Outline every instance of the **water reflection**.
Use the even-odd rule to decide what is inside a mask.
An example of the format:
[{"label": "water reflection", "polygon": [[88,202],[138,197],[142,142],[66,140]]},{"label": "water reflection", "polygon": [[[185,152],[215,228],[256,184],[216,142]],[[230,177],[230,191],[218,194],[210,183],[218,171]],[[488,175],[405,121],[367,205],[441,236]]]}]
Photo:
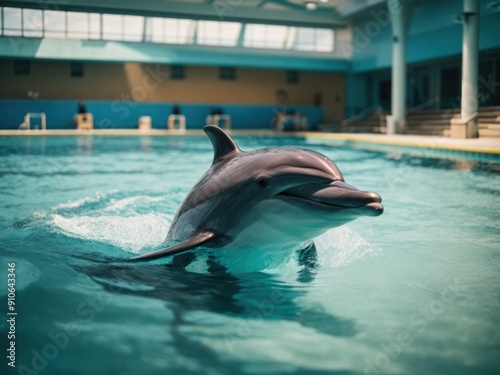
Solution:
[{"label": "water reflection", "polygon": [[78,155],[92,155],[93,149],[94,137],[89,135],[90,136],[77,137],[76,140],[76,150]]},{"label": "water reflection", "polygon": [[[109,292],[158,299],[166,302],[168,308],[174,312],[176,322],[172,328],[175,332],[178,325],[185,324],[184,315],[191,311],[203,311],[246,320],[255,318],[270,321],[293,321],[324,334],[347,337],[354,336],[357,332],[355,321],[334,316],[326,312],[321,306],[309,307],[299,306],[296,301],[307,293],[314,283],[292,285],[279,280],[276,276],[261,272],[233,275],[225,268],[215,262],[213,257],[207,260],[208,274],[188,272],[183,268],[193,260],[196,255],[188,253],[178,258],[171,265],[148,264],[115,264],[115,259],[96,254],[89,256],[85,260],[92,260],[91,264],[73,266],[76,270],[85,274]],[[238,335],[238,331],[229,334]]]},{"label": "water reflection", "polygon": [[477,171],[493,173],[500,173],[500,163],[482,161],[470,159],[453,159],[434,157],[426,157],[413,155],[400,152],[390,152],[385,154],[386,160],[397,162],[403,165],[449,170],[459,170],[469,172],[473,172]]}]

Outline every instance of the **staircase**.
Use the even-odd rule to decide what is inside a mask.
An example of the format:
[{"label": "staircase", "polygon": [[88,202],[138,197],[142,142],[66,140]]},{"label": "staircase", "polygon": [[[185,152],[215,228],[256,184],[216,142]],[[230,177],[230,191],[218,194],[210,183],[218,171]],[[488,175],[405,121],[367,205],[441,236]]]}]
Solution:
[{"label": "staircase", "polygon": [[364,114],[362,112],[353,116],[349,119],[347,119],[342,122],[339,130],[344,133],[385,133],[385,115],[389,114],[378,107],[373,107],[365,111],[363,111],[368,113]]},{"label": "staircase", "polygon": [[[411,112],[407,114],[407,125],[405,134],[435,136],[443,136],[448,137],[450,132],[450,119],[460,117],[460,109],[450,109],[428,110],[429,109]],[[355,115],[351,118],[346,120],[341,124],[323,130],[328,131],[347,133],[385,133],[385,125],[384,118],[389,112],[371,108],[366,111],[370,113],[365,116],[361,116]],[[500,106],[494,107],[480,107],[478,111],[478,115],[479,137],[491,137],[500,138]]]},{"label": "staircase", "polygon": [[[448,109],[446,110],[423,110],[416,112],[407,114],[407,126],[405,134],[442,136],[449,136],[451,119],[460,117],[460,109]],[[480,107],[478,111],[478,115],[479,137],[500,137],[500,107]]]},{"label": "staircase", "polygon": [[446,110],[422,110],[408,114],[405,134],[419,135],[448,136],[450,127],[450,120],[454,117],[460,115],[460,109],[448,109]]},{"label": "staircase", "polygon": [[479,110],[478,120],[479,122],[479,137],[493,137],[500,138],[500,106],[495,107],[480,107]]}]

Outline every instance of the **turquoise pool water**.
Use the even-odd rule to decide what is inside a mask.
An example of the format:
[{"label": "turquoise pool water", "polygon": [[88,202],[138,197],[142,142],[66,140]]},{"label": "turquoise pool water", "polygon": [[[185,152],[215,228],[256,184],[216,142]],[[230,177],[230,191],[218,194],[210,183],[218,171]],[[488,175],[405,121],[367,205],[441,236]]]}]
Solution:
[{"label": "turquoise pool water", "polygon": [[303,146],[322,152],[336,162],[348,182],[359,188],[378,192],[383,198],[385,213],[377,218],[362,218],[317,238],[320,267],[315,274],[304,278],[295,262],[286,260],[272,269],[262,269],[262,262],[237,253],[232,254],[229,271],[209,273],[198,264],[186,269],[168,268],[160,262],[148,264],[130,264],[114,262],[159,247],[183,198],[212,161],[212,148],[208,138],[76,138],[0,139],[0,238],[1,352],[9,353],[7,302],[8,263],[15,263],[16,286],[15,369],[8,366],[9,359],[3,354],[0,373],[27,374],[399,374],[497,374],[500,370],[500,208],[500,165],[459,159],[418,158],[396,151],[377,152],[308,144],[298,139],[236,138],[244,150],[280,145]]}]

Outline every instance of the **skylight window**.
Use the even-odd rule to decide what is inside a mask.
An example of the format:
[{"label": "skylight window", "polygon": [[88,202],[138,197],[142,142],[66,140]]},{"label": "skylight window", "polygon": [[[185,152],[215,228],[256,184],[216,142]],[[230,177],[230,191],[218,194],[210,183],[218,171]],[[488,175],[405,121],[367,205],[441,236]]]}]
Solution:
[{"label": "skylight window", "polygon": [[190,42],[194,33],[195,21],[183,19],[163,18],[154,17],[147,19],[147,24],[146,41],[149,41],[157,43],[186,44]]},{"label": "skylight window", "polygon": [[333,30],[323,29],[316,29],[316,51],[321,52],[332,52],[334,48],[334,32]]},{"label": "skylight window", "polygon": [[328,52],[332,52],[334,45],[334,35],[333,30],[327,29],[305,28],[297,28],[294,49],[305,51]]},{"label": "skylight window", "polygon": [[132,16],[124,15],[123,18],[122,24],[125,25],[123,32],[123,38],[122,40],[126,41],[130,41],[137,42],[142,41],[143,37],[144,25],[144,17],[140,16]]},{"label": "skylight window", "polygon": [[174,19],[168,18],[163,20],[165,21],[166,36],[165,43],[186,44],[192,35],[194,25],[194,21],[190,20],[180,19]]},{"label": "skylight window", "polygon": [[23,13],[23,36],[28,37],[43,37],[43,15],[42,10],[24,9],[22,13]]},{"label": "skylight window", "polygon": [[284,49],[288,31],[288,27],[284,26],[252,24],[247,24],[244,39],[244,47],[267,48]]},{"label": "skylight window", "polygon": [[11,8],[6,7],[3,8],[4,26],[4,35],[15,36],[22,36],[22,24],[21,19],[22,13],[21,9],[17,8]]},{"label": "skylight window", "polygon": [[153,18],[147,18],[147,29],[146,40],[157,43],[163,43],[165,39],[164,35],[165,35],[164,19],[155,17]]},{"label": "skylight window", "polygon": [[232,46],[236,46],[240,33],[242,27],[241,23],[231,22],[205,21],[199,21],[198,26],[197,43],[203,45]]},{"label": "skylight window", "polygon": [[89,34],[88,21],[88,17],[86,13],[76,12],[67,12],[67,37],[75,39],[87,39]]},{"label": "skylight window", "polygon": [[89,38],[92,39],[101,39],[101,14],[94,13],[90,13],[89,16]]},{"label": "skylight window", "polygon": [[102,19],[103,35],[103,39],[110,40],[123,40],[123,15],[107,14],[103,14]]},{"label": "skylight window", "polygon": [[44,18],[45,36],[51,38],[65,38],[65,17],[66,15],[64,11],[44,11]]},{"label": "skylight window", "polygon": [[248,24],[232,22],[136,16],[132,15],[91,13],[6,7],[0,7],[0,33],[6,36],[19,36],[41,38],[66,38],[82,40],[106,40],[130,42],[149,42],[165,44],[190,44],[210,46],[261,48],[283,50],[293,50],[328,53],[334,50],[334,30],[326,29],[260,24]]}]

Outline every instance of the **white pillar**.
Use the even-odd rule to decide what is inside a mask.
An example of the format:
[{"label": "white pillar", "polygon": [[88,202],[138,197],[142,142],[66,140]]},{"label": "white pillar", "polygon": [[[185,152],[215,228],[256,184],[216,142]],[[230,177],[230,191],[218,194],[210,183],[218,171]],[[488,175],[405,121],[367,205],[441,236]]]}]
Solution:
[{"label": "white pillar", "polygon": [[[478,72],[479,28],[479,0],[464,0],[464,11],[462,57],[462,83],[461,106],[461,116],[462,120],[476,113],[478,109]],[[467,138],[477,137],[478,130],[477,117],[467,123],[467,127],[466,134]]]},{"label": "white pillar", "polygon": [[387,0],[388,9],[391,15],[392,27],[392,78],[391,101],[391,106],[392,118],[388,121],[387,128],[387,134],[401,133],[404,132],[406,125],[406,64],[406,45],[407,23],[408,5],[406,0]]}]

